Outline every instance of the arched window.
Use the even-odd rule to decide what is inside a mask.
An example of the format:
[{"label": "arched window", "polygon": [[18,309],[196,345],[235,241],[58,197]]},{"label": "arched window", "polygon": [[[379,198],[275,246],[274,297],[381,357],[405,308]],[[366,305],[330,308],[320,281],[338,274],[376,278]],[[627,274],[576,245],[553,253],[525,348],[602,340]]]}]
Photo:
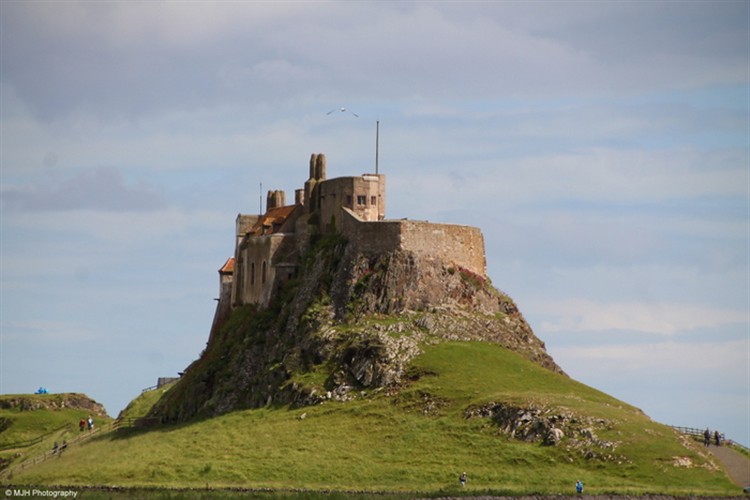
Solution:
[{"label": "arched window", "polygon": [[266,283],[267,271],[267,265],[266,261],[263,261],[262,264],[262,269],[261,273],[262,273],[261,279],[262,284],[265,284]]}]

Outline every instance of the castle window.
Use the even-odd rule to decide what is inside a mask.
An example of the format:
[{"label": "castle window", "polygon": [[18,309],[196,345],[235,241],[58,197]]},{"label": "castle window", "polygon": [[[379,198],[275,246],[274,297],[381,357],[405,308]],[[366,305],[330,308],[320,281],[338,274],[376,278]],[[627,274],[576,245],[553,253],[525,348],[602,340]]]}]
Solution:
[{"label": "castle window", "polygon": [[358,195],[357,198],[357,204],[360,205],[366,205],[366,196],[364,195]]},{"label": "castle window", "polygon": [[266,261],[263,261],[262,266],[261,276],[261,280],[262,284],[265,284],[266,282],[267,269],[267,265]]},{"label": "castle window", "polygon": [[377,197],[373,195],[372,197],[371,195],[371,205],[376,205],[377,203]]},{"label": "castle window", "polygon": [[253,261],[250,265],[250,284],[253,285],[255,284],[255,264]]}]

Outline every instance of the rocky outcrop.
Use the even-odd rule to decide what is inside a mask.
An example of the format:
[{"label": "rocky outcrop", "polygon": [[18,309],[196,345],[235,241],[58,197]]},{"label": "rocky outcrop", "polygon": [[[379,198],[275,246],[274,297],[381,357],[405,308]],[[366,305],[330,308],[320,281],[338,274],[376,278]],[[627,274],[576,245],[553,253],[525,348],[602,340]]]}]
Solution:
[{"label": "rocky outcrop", "polygon": [[421,352],[421,346],[449,340],[482,341],[498,343],[551,370],[562,373],[533,332],[510,297],[494,289],[487,279],[451,263],[402,251],[370,255],[333,236],[318,241],[305,258],[299,278],[280,290],[267,309],[244,306],[235,308],[228,320],[211,332],[210,341],[201,357],[188,368],[180,381],[153,409],[151,414],[167,421],[180,421],[199,415],[210,416],[241,408],[260,407],[269,404],[311,405],[330,399],[349,399],[383,387],[396,387],[403,382],[410,361]]},{"label": "rocky outcrop", "polygon": [[616,452],[620,443],[602,439],[596,434],[602,430],[611,429],[615,423],[604,419],[578,415],[565,408],[554,408],[538,405],[520,406],[504,402],[490,402],[483,405],[466,408],[464,418],[488,418],[499,432],[512,438],[528,442],[534,442],[549,446],[558,446],[564,449],[571,455],[577,455],[589,460],[609,461],[620,464],[629,462],[628,458]]},{"label": "rocky outcrop", "polygon": [[94,415],[102,417],[107,415],[105,408],[99,403],[83,394],[73,393],[64,393],[62,394],[32,395],[12,395],[0,397],[0,409],[17,409],[21,411],[31,411],[43,409],[45,410],[78,409],[84,410]]}]

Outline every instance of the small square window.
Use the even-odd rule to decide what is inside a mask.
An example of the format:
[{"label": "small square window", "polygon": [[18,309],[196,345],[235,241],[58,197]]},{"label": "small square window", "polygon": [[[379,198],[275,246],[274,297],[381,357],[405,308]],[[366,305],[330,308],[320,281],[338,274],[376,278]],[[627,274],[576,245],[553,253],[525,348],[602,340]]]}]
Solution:
[{"label": "small square window", "polygon": [[358,195],[357,197],[357,201],[358,205],[366,205],[366,198],[368,198],[364,195]]},{"label": "small square window", "polygon": [[377,203],[377,197],[373,195],[372,197],[371,195],[371,205],[376,205]]}]

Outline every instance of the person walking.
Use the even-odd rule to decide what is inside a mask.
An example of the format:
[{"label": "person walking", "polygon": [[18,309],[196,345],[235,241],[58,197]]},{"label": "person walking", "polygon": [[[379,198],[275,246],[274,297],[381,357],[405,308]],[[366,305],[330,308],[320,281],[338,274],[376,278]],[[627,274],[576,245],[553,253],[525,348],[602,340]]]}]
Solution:
[{"label": "person walking", "polygon": [[466,472],[463,472],[459,477],[459,481],[462,487],[465,487],[467,480],[467,476]]},{"label": "person walking", "polygon": [[710,447],[711,435],[710,431],[707,427],[704,432],[704,446],[708,447],[709,445]]},{"label": "person walking", "polygon": [[576,483],[576,491],[578,494],[582,494],[583,490],[583,482],[579,480]]}]

